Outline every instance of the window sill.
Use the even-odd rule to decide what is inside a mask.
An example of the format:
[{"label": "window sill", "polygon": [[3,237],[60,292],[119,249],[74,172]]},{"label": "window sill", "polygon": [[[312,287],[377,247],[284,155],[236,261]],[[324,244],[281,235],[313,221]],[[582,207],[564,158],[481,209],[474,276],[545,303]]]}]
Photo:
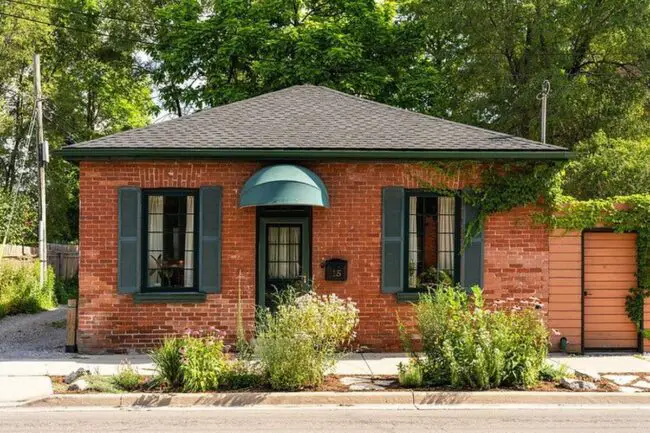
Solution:
[{"label": "window sill", "polygon": [[202,292],[171,292],[167,293],[159,292],[146,292],[144,293],[135,293],[133,297],[136,304],[147,303],[200,303],[204,302],[206,298],[206,294]]},{"label": "window sill", "polygon": [[420,295],[421,295],[426,292],[418,292],[412,291],[414,292],[400,292],[396,293],[397,302],[400,303],[414,303],[419,301]]}]

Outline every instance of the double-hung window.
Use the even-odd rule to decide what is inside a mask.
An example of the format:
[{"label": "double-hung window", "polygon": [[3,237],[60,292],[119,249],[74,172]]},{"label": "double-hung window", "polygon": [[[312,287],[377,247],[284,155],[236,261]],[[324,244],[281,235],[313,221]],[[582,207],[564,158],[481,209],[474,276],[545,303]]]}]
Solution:
[{"label": "double-hung window", "polygon": [[441,283],[455,284],[460,281],[461,218],[461,199],[454,196],[440,196],[432,193],[407,190],[405,196],[406,241],[404,286],[407,291],[418,291],[432,288]]},{"label": "double-hung window", "polygon": [[197,194],[196,190],[152,190],[143,190],[143,257],[143,265],[142,285],[143,291],[152,292],[169,292],[194,291],[198,290],[198,267],[197,260],[199,219]]}]

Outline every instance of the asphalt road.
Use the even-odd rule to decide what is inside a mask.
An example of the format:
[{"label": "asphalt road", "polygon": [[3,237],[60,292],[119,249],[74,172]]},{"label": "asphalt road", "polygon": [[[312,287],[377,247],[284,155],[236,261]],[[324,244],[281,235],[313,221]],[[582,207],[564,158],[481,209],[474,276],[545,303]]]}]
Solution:
[{"label": "asphalt road", "polygon": [[650,407],[629,407],[625,408],[597,407],[567,408],[545,407],[519,409],[503,408],[490,409],[464,408],[424,410],[384,408],[275,408],[164,409],[142,410],[84,410],[48,411],[32,409],[22,409],[0,410],[0,432],[22,433],[43,432],[89,432],[94,433],[123,432],[154,433],[175,432],[192,433],[215,432],[352,432],[356,433],[375,432],[480,432],[484,431],[528,433],[537,432],[648,432],[650,427]]}]

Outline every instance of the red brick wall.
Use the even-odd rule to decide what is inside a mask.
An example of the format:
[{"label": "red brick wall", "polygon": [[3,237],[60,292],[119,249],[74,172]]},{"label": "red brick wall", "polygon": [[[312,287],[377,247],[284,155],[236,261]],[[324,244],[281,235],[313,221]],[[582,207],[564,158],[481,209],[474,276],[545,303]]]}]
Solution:
[{"label": "red brick wall", "polygon": [[[255,163],[216,162],[82,162],[80,180],[80,252],[81,256],[78,342],[81,351],[145,349],[166,335],[182,332],[186,327],[195,328],[213,326],[226,330],[232,339],[235,329],[239,272],[246,325],[252,328],[255,296],[255,208],[238,209],[238,193],[245,181],[260,165]],[[314,208],[312,228],[312,270],[315,282],[322,292],[332,292],[356,301],[360,310],[359,344],[375,350],[399,350],[396,316],[410,323],[411,306],[398,303],[394,295],[382,294],[380,290],[381,188],[387,186],[421,187],[425,180],[442,187],[460,188],[479,182],[478,170],[466,170],[460,176],[449,177],[437,172],[432,173],[415,164],[379,163],[304,163],[322,178],[330,194],[330,209]],[[117,191],[120,186],[196,188],[203,185],[221,185],[223,189],[222,264],[222,294],[210,294],[204,304],[134,304],[131,295],[119,295],[116,288],[117,240]],[[525,298],[534,294],[546,303],[548,299],[548,237],[543,228],[531,225],[532,208],[523,208],[488,218],[485,235],[485,288],[488,298]],[[321,261],[334,257],[348,259],[348,280],[344,282],[324,282]]]}]

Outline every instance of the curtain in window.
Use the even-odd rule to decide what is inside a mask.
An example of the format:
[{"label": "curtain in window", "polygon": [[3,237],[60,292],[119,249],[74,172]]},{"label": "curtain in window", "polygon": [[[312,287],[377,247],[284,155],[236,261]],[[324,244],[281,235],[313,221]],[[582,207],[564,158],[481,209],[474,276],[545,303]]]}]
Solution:
[{"label": "curtain in window", "polygon": [[453,278],[455,248],[454,241],[455,219],[455,197],[438,197],[438,270],[448,272]]},{"label": "curtain in window", "polygon": [[184,253],[184,287],[194,287],[194,196],[187,196],[186,217],[186,227]]},{"label": "curtain in window", "polygon": [[162,264],[163,257],[163,196],[149,196],[148,201],[148,269],[148,287],[155,287],[161,285],[161,275],[158,271],[159,267],[158,263]]},{"label": "curtain in window", "polygon": [[418,197],[412,196],[414,197],[409,197],[409,218],[408,225],[409,229],[408,252],[408,284],[409,288],[415,288],[417,284],[418,268],[417,270],[418,260],[418,246],[417,207]]},{"label": "curtain in window", "polygon": [[300,244],[300,227],[276,227],[268,226],[268,278],[291,278],[298,277],[300,272],[299,254]]}]

